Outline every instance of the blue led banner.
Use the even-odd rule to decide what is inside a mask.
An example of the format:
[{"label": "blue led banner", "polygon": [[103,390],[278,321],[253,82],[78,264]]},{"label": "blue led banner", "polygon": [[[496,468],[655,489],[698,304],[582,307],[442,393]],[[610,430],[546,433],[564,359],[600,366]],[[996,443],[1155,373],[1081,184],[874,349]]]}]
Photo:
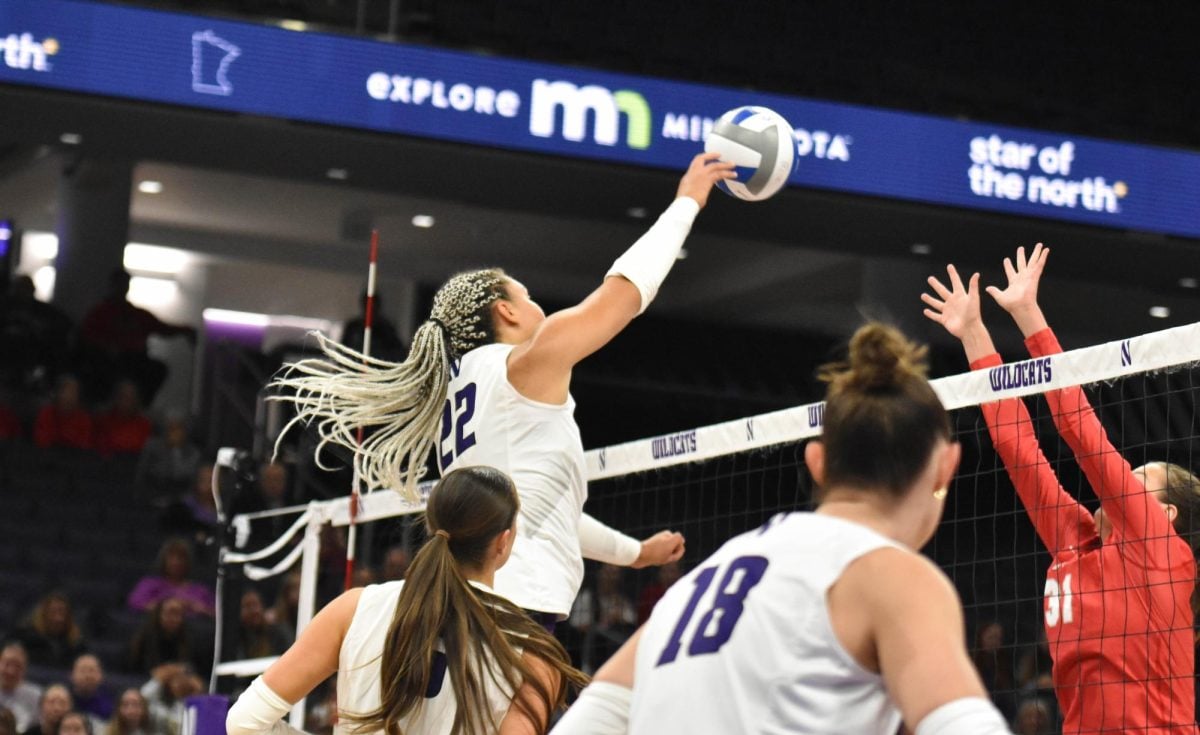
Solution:
[{"label": "blue led banner", "polygon": [[774,108],[795,126],[798,165],[790,180],[792,185],[1200,238],[1200,154],[788,97],[525,62],[71,0],[4,0],[0,5],[0,82],[251,114],[628,164],[680,169],[699,148],[712,119],[734,107],[752,103]]}]

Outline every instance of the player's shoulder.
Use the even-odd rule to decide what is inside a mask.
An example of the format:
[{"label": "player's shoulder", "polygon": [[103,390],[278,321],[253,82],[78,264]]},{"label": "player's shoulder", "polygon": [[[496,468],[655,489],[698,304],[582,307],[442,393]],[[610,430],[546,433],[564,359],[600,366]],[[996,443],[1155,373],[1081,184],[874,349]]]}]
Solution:
[{"label": "player's shoulder", "polygon": [[881,607],[906,609],[915,601],[922,601],[938,605],[959,604],[958,594],[949,578],[931,560],[916,552],[899,546],[884,545],[860,555],[846,566],[840,581],[860,591],[864,600],[873,601]]}]

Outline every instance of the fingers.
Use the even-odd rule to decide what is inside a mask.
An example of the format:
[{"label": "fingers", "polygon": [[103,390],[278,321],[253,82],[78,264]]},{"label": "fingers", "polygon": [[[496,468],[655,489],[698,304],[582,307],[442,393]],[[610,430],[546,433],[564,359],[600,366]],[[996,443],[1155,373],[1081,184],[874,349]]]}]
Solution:
[{"label": "fingers", "polygon": [[1034,253],[1031,257],[1031,267],[1035,267],[1039,272],[1043,269],[1050,250],[1041,243],[1038,243],[1035,248]]},{"label": "fingers", "polygon": [[945,308],[945,302],[936,298],[928,293],[921,293],[921,299],[922,301],[938,311],[943,311]]},{"label": "fingers", "polygon": [[952,296],[952,292],[934,276],[928,277],[927,282],[937,295],[943,300],[947,300]]},{"label": "fingers", "polygon": [[939,324],[944,325],[945,318],[942,313],[931,309],[924,309],[922,313],[931,320]]},{"label": "fingers", "polygon": [[1017,271],[1014,267],[1011,258],[1006,257],[1003,262],[1006,275],[1010,282],[1017,278]]},{"label": "fingers", "polygon": [[1019,272],[1025,270],[1027,265],[1024,248],[1023,246],[1019,246],[1016,253],[1017,271]]},{"label": "fingers", "polygon": [[994,286],[988,286],[985,290],[991,297],[999,303],[1000,299],[1001,289]]},{"label": "fingers", "polygon": [[963,283],[954,265],[949,263],[947,266],[947,270],[953,290],[957,293],[963,291],[964,289]]},{"label": "fingers", "polygon": [[727,170],[732,171],[736,165],[733,162],[720,161],[720,153],[716,152],[705,152],[694,157],[689,167],[690,169],[711,171],[720,170]]},{"label": "fingers", "polygon": [[980,278],[980,274],[977,272],[972,274],[968,282],[968,290],[967,288],[968,295],[974,294],[978,288]]}]

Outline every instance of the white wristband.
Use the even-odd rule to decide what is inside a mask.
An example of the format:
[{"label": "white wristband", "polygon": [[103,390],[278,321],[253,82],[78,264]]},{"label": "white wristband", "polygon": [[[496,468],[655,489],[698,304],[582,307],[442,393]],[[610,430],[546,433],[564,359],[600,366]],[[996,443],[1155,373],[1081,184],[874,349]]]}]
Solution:
[{"label": "white wristband", "polygon": [[922,719],[916,728],[915,735],[1010,735],[1011,732],[1000,713],[989,700],[978,697],[967,697],[950,702],[939,707]]},{"label": "white wristband", "polygon": [[619,566],[632,566],[641,554],[641,542],[605,525],[584,512],[581,516],[578,526],[578,530],[581,553],[585,558]]},{"label": "white wristband", "polygon": [[552,731],[552,735],[623,735],[627,732],[632,696],[632,689],[611,683],[594,681],[585,688],[575,702],[562,717]]},{"label": "white wristband", "polygon": [[292,706],[270,688],[259,675],[239,697],[228,712],[226,723],[227,735],[259,735],[267,733],[274,735],[284,735],[288,733],[301,733],[282,720]]},{"label": "white wristband", "polygon": [[699,204],[689,197],[683,196],[676,199],[663,213],[652,227],[615,261],[605,276],[623,276],[639,289],[641,297],[640,315],[648,307],[671,268],[674,264],[700,208]]}]

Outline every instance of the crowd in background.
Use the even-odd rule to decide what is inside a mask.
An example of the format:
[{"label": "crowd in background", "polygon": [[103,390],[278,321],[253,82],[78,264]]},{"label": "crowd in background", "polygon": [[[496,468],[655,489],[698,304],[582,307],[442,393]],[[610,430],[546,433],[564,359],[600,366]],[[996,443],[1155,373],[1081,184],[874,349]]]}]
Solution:
[{"label": "crowd in background", "polygon": [[[165,368],[146,354],[146,339],[152,334],[196,335],[190,328],[167,325],[127,302],[128,275],[117,271],[110,279],[108,293],[76,329],[60,311],[35,299],[30,279],[17,277],[0,304],[0,443],[99,456],[129,466],[129,492],[157,510],[158,532],[169,537],[154,559],[145,559],[148,573],[125,592],[125,609],[110,612],[134,623],[118,654],[97,654],[81,616],[72,607],[71,589],[50,590],[16,620],[0,620],[0,735],[178,735],[186,697],[207,691],[217,610],[214,598],[216,509],[213,497],[213,466],[204,460],[211,452],[193,442],[186,416],[168,414],[153,418],[144,410],[165,378]],[[609,565],[590,566],[587,580],[559,634],[576,664],[593,671],[648,617],[658,599],[684,572],[678,563],[635,574]],[[1051,685],[1048,649],[1044,643],[1024,651],[1006,640],[1013,629],[992,620],[979,625],[972,648],[974,660],[988,689],[1019,735],[1057,733],[1058,715]],[[238,585],[236,623],[224,661],[279,655],[294,640],[300,583],[294,571],[259,586]],[[284,464],[266,463],[258,467],[253,485],[235,499],[234,512],[268,511],[304,501]],[[378,550],[379,566],[358,565],[355,584],[403,578],[417,534],[405,533],[403,543]],[[340,591],[345,544],[331,528],[323,539],[319,603]],[[329,731],[335,712],[333,683],[312,698],[309,727],[315,732]],[[254,522],[247,548],[260,548],[279,536],[294,519],[282,516]],[[349,340],[361,339],[361,325],[351,320],[346,330]],[[402,358],[403,343],[390,337],[384,343]]]},{"label": "crowd in background", "polygon": [[170,325],[128,301],[129,273],[118,269],[109,275],[104,296],[86,313],[78,325],[54,305],[37,300],[32,278],[18,274],[0,294],[0,440],[27,437],[39,448],[66,448],[95,451],[105,456],[138,456],[152,434],[152,424],[142,407],[151,404],[167,377],[167,366],[149,355],[148,340],[153,335],[170,336],[181,335],[195,342],[197,331],[191,327]]}]

